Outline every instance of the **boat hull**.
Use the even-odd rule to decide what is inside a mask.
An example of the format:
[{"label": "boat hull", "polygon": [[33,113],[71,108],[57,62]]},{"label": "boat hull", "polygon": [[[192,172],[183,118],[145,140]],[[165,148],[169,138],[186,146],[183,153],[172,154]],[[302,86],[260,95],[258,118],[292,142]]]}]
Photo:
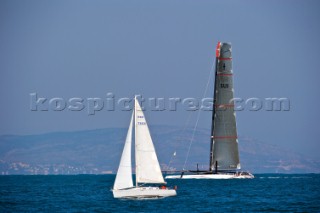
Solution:
[{"label": "boat hull", "polygon": [[177,175],[168,175],[164,178],[167,179],[252,179],[255,177],[250,173],[244,173],[246,174],[238,173],[219,173],[215,174],[195,174]]},{"label": "boat hull", "polygon": [[117,190],[113,190],[113,194],[114,198],[120,198],[137,199],[160,198],[172,196],[176,196],[176,192],[174,189],[170,189],[166,188],[167,189],[161,189],[158,187],[138,187],[134,188]]}]

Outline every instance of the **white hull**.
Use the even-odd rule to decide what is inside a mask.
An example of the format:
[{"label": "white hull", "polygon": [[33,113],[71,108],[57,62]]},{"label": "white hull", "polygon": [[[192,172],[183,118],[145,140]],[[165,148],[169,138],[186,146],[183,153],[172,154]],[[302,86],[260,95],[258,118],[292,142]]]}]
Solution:
[{"label": "white hull", "polygon": [[114,198],[123,198],[140,199],[155,198],[159,198],[172,196],[176,196],[176,192],[174,189],[170,189],[166,188],[167,189],[161,189],[158,187],[137,187],[135,188],[126,189],[118,190],[112,190],[113,192]]},{"label": "white hull", "polygon": [[252,179],[255,177],[250,173],[243,174],[241,173],[219,173],[217,174],[195,174],[179,175],[169,175],[164,178],[166,179]]}]

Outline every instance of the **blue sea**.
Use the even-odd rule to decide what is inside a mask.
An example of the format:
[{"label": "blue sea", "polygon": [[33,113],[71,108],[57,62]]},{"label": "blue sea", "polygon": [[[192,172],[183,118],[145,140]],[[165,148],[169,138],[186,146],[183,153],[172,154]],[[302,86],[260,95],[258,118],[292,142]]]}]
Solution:
[{"label": "blue sea", "polygon": [[169,180],[168,184],[172,186],[178,185],[178,196],[154,200],[122,200],[114,199],[110,190],[113,184],[115,175],[74,175],[66,176],[62,175],[52,176],[0,176],[0,212],[320,212],[320,174],[264,174],[256,175],[256,179],[214,180]]}]

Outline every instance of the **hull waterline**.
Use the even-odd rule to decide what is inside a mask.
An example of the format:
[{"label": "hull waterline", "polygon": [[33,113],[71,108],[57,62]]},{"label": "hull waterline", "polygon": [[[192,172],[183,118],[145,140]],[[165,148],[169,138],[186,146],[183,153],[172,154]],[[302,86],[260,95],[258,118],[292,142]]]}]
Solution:
[{"label": "hull waterline", "polygon": [[112,190],[113,192],[114,198],[118,198],[137,199],[142,199],[161,198],[173,196],[176,196],[176,192],[174,189],[170,189],[166,188],[167,189],[161,189],[158,187],[136,187],[136,188],[117,190]]},{"label": "hull waterline", "polygon": [[250,173],[243,174],[241,173],[219,173],[217,174],[195,174],[177,175],[168,175],[164,178],[167,179],[252,179],[255,177]]}]

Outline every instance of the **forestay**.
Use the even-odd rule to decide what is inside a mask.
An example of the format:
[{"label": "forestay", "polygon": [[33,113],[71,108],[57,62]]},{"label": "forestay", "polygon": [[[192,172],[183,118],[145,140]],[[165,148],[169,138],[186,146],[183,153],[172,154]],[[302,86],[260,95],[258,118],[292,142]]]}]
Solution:
[{"label": "forestay", "polygon": [[133,111],[126,139],[125,144],[121,158],[120,163],[113,188],[116,189],[123,189],[133,187],[132,174],[131,154],[132,134],[134,111]]}]

